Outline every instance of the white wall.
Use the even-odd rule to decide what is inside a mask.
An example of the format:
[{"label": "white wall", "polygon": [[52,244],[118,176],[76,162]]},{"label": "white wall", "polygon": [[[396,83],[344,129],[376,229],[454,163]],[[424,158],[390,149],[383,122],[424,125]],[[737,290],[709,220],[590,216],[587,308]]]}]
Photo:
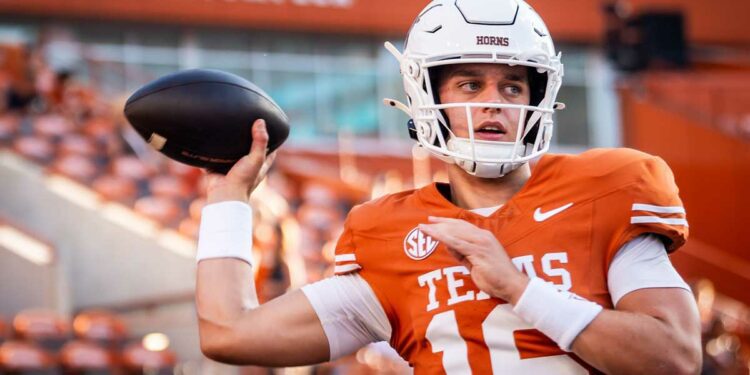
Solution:
[{"label": "white wall", "polygon": [[[194,265],[192,244],[188,242],[169,247],[159,243],[159,238],[165,233],[158,228],[148,225],[139,229],[132,229],[106,218],[104,213],[112,211],[112,207],[100,201],[83,198],[84,194],[77,198],[67,198],[51,190],[53,179],[43,173],[39,167],[12,154],[0,151],[0,216],[38,235],[56,247],[55,265],[59,270],[61,279],[57,288],[58,306],[62,311],[73,312],[83,307],[121,305],[131,302],[192,293],[194,286]],[[13,264],[2,259],[0,273],[8,274]],[[75,187],[53,185],[63,190],[63,195],[76,191]],[[49,276],[39,276],[39,282],[48,282]],[[0,294],[0,299],[11,298],[21,298]],[[41,273],[33,272],[28,274],[30,278]],[[144,221],[135,224],[149,224]]]}]

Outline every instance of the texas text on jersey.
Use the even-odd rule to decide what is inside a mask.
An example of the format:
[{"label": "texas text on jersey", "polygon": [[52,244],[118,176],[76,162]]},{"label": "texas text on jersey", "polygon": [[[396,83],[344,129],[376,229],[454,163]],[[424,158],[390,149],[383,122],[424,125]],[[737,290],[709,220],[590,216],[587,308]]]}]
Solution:
[{"label": "texas text on jersey", "polygon": [[393,328],[390,343],[414,368],[416,374],[527,373],[583,374],[595,371],[573,355],[562,351],[555,343],[517,317],[508,303],[489,296],[475,287],[468,271],[441,244],[415,229],[430,216],[461,218],[494,233],[517,267],[531,277],[539,277],[557,286],[608,308],[613,307],[606,283],[607,270],[617,250],[628,241],[643,233],[654,233],[662,236],[669,252],[684,244],[689,230],[671,171],[661,159],[629,149],[596,149],[577,155],[546,155],[539,162],[527,184],[499,210],[487,217],[456,207],[439,192],[448,186],[435,184],[416,190],[395,194],[356,207],[350,214],[336,250],[336,274],[359,272],[375,292]]}]

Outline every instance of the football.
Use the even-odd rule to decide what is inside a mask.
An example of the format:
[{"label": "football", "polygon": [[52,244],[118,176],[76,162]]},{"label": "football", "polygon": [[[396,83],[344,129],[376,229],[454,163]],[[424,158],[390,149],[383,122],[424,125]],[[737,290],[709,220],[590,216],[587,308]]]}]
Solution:
[{"label": "football", "polygon": [[252,141],[251,128],[254,121],[261,118],[265,120],[269,136],[268,153],[274,151],[287,139],[289,132],[289,119],[280,107],[261,89],[244,78],[223,71],[202,69],[192,69],[164,76],[145,85],[130,96],[124,107],[125,116],[132,126],[151,146],[165,155],[180,162],[225,175],[237,161],[249,152]]}]

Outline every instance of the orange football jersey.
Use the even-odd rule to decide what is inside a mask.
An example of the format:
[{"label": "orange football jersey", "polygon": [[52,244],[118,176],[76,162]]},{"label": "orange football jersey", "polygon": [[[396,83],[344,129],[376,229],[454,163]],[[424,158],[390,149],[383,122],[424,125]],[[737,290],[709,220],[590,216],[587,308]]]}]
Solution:
[{"label": "orange football jersey", "polygon": [[417,230],[418,224],[427,222],[428,215],[463,219],[494,233],[517,267],[530,276],[539,277],[608,308],[613,308],[607,285],[607,272],[614,255],[626,242],[643,233],[655,233],[663,237],[670,252],[686,242],[687,223],[672,173],[661,159],[630,149],[596,149],[577,155],[546,155],[539,162],[525,186],[498,211],[487,217],[456,207],[440,193],[438,183],[420,189],[395,194],[355,207],[350,213],[336,250],[336,274],[358,272],[369,283],[383,307],[392,327],[391,345],[413,366],[416,374],[518,373],[527,374],[586,374],[594,371],[574,355],[564,353],[556,344],[516,316],[510,304],[481,292],[472,282],[469,272],[439,242]]}]

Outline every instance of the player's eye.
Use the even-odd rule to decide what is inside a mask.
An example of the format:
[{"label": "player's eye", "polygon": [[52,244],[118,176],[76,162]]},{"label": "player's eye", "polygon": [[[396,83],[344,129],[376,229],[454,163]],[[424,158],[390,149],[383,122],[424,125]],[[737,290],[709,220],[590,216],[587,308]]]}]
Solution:
[{"label": "player's eye", "polygon": [[515,85],[510,85],[505,87],[505,91],[508,95],[513,96],[520,96],[523,92],[523,91],[522,87]]},{"label": "player's eye", "polygon": [[459,88],[467,92],[475,92],[479,90],[480,89],[480,85],[478,82],[474,81],[467,81],[459,83]]}]

